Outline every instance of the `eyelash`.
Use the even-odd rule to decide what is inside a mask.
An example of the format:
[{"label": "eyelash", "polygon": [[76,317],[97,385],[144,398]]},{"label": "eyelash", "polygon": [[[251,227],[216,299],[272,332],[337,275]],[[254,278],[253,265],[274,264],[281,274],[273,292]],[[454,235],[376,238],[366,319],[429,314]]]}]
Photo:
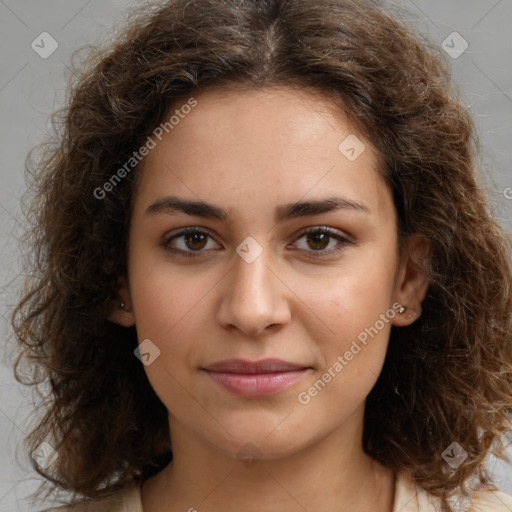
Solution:
[{"label": "eyelash", "polygon": [[[312,253],[320,253],[320,255],[315,257],[329,256],[344,250],[346,246],[355,245],[351,241],[334,230],[327,227],[311,227],[306,229],[300,234],[296,240],[298,240],[308,234],[314,233],[315,234],[319,233],[328,235],[331,238],[337,239],[340,243],[340,246],[334,249],[326,250],[311,250],[305,252]],[[201,256],[205,251],[204,250],[194,251],[185,251],[173,248],[169,245],[172,240],[179,238],[188,234],[203,234],[211,238],[214,238],[207,232],[196,227],[183,228],[178,232],[164,238],[161,244],[165,251],[175,254],[181,257],[189,258]]]}]

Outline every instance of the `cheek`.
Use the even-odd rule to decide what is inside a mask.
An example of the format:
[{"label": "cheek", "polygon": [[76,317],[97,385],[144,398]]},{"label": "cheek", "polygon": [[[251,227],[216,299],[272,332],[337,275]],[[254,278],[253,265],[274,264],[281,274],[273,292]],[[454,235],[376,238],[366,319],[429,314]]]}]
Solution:
[{"label": "cheek", "polygon": [[[317,343],[342,349],[345,344],[372,326],[387,312],[393,317],[392,307],[394,292],[394,279],[396,268],[396,254],[391,251],[381,251],[380,257],[377,251],[355,252],[344,263],[343,267],[328,275],[312,277],[308,280],[298,278],[294,290],[304,301],[305,305],[309,307],[311,319],[316,318],[316,326],[323,323],[322,336]],[[378,326],[384,335],[389,332],[389,328],[383,329],[380,321]],[[314,328],[312,323],[310,329]]]},{"label": "cheek", "polygon": [[[148,338],[158,347],[158,357],[149,365],[143,366],[152,387],[167,409],[183,421],[191,414],[195,414],[198,422],[207,421],[201,408],[194,412],[195,401],[190,399],[197,394],[194,388],[195,380],[190,378],[197,369],[194,358],[201,353],[199,344],[201,340],[199,322],[199,317],[207,315],[204,309],[204,290],[201,294],[199,290],[184,286],[178,281],[169,282],[161,278],[153,281],[153,286],[134,287],[137,335],[139,343]],[[153,280],[147,279],[148,284]]]},{"label": "cheek", "polygon": [[329,319],[329,327],[319,335],[311,330],[310,334],[317,352],[317,360],[320,364],[315,373],[304,386],[297,390],[296,400],[307,412],[309,417],[315,417],[319,423],[334,426],[344,421],[363,403],[375,384],[383,366],[387,350],[392,320],[396,313],[389,303],[389,291],[384,285],[380,291],[372,288],[373,292],[369,294],[364,282],[360,280],[329,297],[319,311]]},{"label": "cheek", "polygon": [[206,359],[210,361],[215,358],[209,355],[216,345],[213,341],[220,336],[213,332],[211,294],[215,293],[215,286],[219,281],[219,276],[215,273],[201,272],[191,266],[187,268],[172,268],[167,260],[153,261],[151,265],[142,264],[143,259],[133,258],[130,279],[130,287],[133,307],[136,317],[136,327],[139,343],[148,338],[158,347],[159,355],[150,365],[145,366],[145,371],[155,391],[170,410],[180,410],[180,404],[190,403],[190,393],[194,393],[194,382],[191,376]]},{"label": "cheek", "polygon": [[[325,285],[319,290],[318,279],[303,283],[303,287],[299,293],[308,298],[306,303],[310,310],[308,329],[309,335],[317,352],[317,359],[321,366],[313,380],[314,388],[300,390],[307,393],[306,401],[310,398],[323,403],[329,402],[343,404],[343,409],[353,401],[355,405],[363,400],[371,390],[381,370],[386,355],[392,320],[397,313],[393,308],[394,278],[397,262],[395,253],[382,251],[382,257],[376,257],[376,252],[369,251],[368,256],[360,254],[352,260],[347,261],[347,265],[334,276],[324,281]],[[316,399],[317,394],[322,395],[322,399]]]},{"label": "cheek", "polygon": [[136,328],[139,341],[149,338],[158,346],[164,356],[168,353],[171,364],[179,358],[180,354],[186,351],[193,351],[197,338],[197,333],[200,329],[200,324],[211,315],[205,309],[207,302],[208,291],[211,287],[203,281],[186,279],[175,271],[172,276],[167,276],[156,268],[141,282],[133,284],[133,305],[136,316]]},{"label": "cheek", "polygon": [[[192,264],[179,266],[172,262],[170,257],[165,253],[163,248],[152,248],[149,242],[142,242],[138,247],[136,243],[130,248],[129,277],[131,297],[136,319],[136,326],[141,335],[158,339],[163,343],[175,337],[175,333],[190,324],[190,319],[196,310],[201,308],[203,300],[215,284],[215,276],[205,268],[201,269]],[[140,234],[134,233],[134,241],[138,236],[144,240]]]},{"label": "cheek", "polygon": [[[130,290],[139,344],[148,338],[156,347],[155,351],[158,355],[151,364],[144,367],[150,381],[159,396],[162,389],[177,386],[188,362],[186,355],[188,351],[193,350],[194,330],[198,324],[196,316],[201,313],[206,288],[192,285],[180,270],[171,272],[168,264],[154,261],[148,265],[142,254],[134,254],[130,269]],[[173,377],[179,381],[174,382]]]}]

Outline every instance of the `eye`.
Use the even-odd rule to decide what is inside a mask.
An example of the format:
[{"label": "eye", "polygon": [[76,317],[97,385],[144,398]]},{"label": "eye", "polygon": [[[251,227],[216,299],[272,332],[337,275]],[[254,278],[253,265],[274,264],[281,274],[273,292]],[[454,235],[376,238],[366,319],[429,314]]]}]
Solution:
[{"label": "eye", "polygon": [[[208,250],[218,250],[221,246],[215,242],[210,234],[203,230],[193,227],[189,227],[173,233],[163,239],[161,244],[166,251],[185,257],[194,257],[199,256]],[[318,255],[330,255],[338,252],[342,250],[348,245],[354,245],[351,241],[337,231],[327,227],[313,227],[305,230],[297,240],[300,241],[304,238],[304,243],[299,244],[295,242],[294,246],[300,250],[304,250],[311,253],[322,253]]]},{"label": "eye", "polygon": [[354,245],[351,241],[337,231],[327,227],[312,227],[304,231],[298,239],[299,241],[303,239],[305,243],[298,247],[301,250],[305,250],[308,252],[316,252],[323,253],[320,255],[329,255],[341,251],[348,245]]},{"label": "eye", "polygon": [[161,244],[165,250],[176,254],[180,256],[189,257],[193,257],[198,256],[206,250],[217,249],[220,247],[215,241],[213,245],[209,242],[214,240],[213,239],[210,234],[205,231],[192,227],[186,228],[165,237]]}]

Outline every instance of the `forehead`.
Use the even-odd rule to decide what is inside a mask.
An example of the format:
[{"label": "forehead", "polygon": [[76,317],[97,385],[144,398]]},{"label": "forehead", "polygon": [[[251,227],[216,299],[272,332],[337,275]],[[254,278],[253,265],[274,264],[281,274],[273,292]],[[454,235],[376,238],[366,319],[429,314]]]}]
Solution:
[{"label": "forehead", "polygon": [[238,206],[244,209],[264,208],[272,201],[287,202],[296,201],[305,196],[316,197],[339,193],[358,202],[365,202],[372,211],[383,214],[390,206],[390,193],[378,170],[377,155],[372,145],[362,137],[330,99],[309,91],[280,87],[253,90],[213,90],[194,95],[195,107],[181,109],[188,102],[176,103],[165,116],[163,122],[167,121],[173,116],[172,128],[168,125],[144,161],[139,177],[138,195],[147,201],[159,194],[182,195],[204,199],[215,198],[215,203],[236,207],[233,194],[242,194],[246,201]]}]

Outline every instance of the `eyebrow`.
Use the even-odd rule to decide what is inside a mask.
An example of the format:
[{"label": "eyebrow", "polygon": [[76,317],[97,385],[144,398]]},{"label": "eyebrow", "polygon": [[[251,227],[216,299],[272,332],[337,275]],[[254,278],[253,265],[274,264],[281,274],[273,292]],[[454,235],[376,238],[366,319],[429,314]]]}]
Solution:
[{"label": "eyebrow", "polygon": [[[329,197],[319,200],[301,201],[278,206],[275,213],[275,222],[279,223],[287,220],[301,217],[317,215],[338,210],[350,210],[366,214],[370,214],[371,210],[363,204],[346,198],[338,197]],[[158,199],[145,210],[145,214],[173,214],[179,212],[189,215],[218,220],[226,222],[230,220],[230,212],[222,207],[202,201],[190,200],[181,198],[174,196],[167,196]]]}]

